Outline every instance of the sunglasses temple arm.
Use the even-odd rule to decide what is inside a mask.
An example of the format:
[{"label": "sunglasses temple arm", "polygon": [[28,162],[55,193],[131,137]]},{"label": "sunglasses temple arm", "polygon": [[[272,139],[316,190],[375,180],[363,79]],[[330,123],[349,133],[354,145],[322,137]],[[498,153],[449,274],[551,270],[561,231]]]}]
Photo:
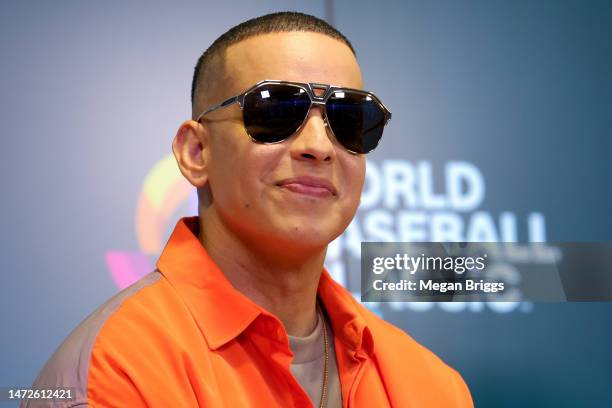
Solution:
[{"label": "sunglasses temple arm", "polygon": [[239,95],[230,98],[224,101],[219,104],[213,106],[203,112],[197,117],[195,121],[198,122],[207,114],[213,111],[232,104],[237,102],[241,99],[239,98],[243,95]]}]

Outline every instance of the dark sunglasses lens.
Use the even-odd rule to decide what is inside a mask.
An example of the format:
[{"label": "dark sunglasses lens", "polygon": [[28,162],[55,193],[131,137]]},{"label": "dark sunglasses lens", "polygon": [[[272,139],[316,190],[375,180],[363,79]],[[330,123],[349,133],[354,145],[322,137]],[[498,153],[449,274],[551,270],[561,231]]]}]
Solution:
[{"label": "dark sunglasses lens", "polygon": [[370,96],[356,92],[346,91],[336,91],[330,97],[326,106],[326,112],[330,126],[336,138],[343,146],[352,151],[358,153],[367,153],[375,148],[378,144],[381,138],[385,124],[385,113],[382,106]]},{"label": "dark sunglasses lens", "polygon": [[295,133],[306,117],[310,106],[310,99],[306,91],[296,86],[279,84],[266,84],[257,88],[245,96],[243,111],[243,118],[245,127],[250,136],[259,142],[270,143],[282,141]]}]

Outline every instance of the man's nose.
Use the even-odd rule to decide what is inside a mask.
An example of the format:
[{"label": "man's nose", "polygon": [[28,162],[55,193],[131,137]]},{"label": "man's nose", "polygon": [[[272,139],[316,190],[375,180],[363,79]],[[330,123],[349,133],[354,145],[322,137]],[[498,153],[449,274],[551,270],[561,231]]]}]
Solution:
[{"label": "man's nose", "polygon": [[332,162],[335,158],[335,147],[330,137],[330,132],[325,121],[322,108],[315,105],[310,110],[304,124],[294,137],[291,144],[291,156],[297,160],[305,160],[319,162]]}]

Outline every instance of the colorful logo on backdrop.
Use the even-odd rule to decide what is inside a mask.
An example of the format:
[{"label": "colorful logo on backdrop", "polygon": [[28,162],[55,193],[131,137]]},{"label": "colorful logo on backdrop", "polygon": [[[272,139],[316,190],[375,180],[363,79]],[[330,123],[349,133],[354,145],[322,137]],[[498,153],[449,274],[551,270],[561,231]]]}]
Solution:
[{"label": "colorful logo on backdrop", "polygon": [[[437,168],[428,160],[415,162],[393,159],[386,159],[379,162],[368,161],[365,183],[358,212],[346,231],[329,245],[326,261],[326,266],[334,278],[355,294],[359,293],[360,272],[360,242],[546,242],[546,228],[545,217],[541,212],[533,211],[521,218],[509,209],[496,214],[481,208],[486,196],[486,185],[484,175],[474,164],[464,161],[450,161]],[[117,250],[107,252],[106,259],[111,276],[118,288],[123,289],[153,270],[154,264],[178,219],[189,214],[197,214],[197,200],[195,189],[183,178],[172,155],[168,155],[155,164],[144,180],[135,214],[135,232],[139,248],[133,251]],[[477,312],[488,308],[501,313],[513,311],[521,305],[513,303],[480,305],[476,304],[446,303],[431,304],[406,302],[391,308],[409,308],[415,311],[423,311],[438,307],[451,312],[466,310]]]},{"label": "colorful logo on backdrop", "polygon": [[177,166],[175,159],[172,155],[168,155],[154,165],[146,177],[142,186],[136,210],[134,223],[139,249],[132,251],[116,250],[106,253],[106,261],[112,278],[118,288],[122,289],[128,286],[153,270],[155,261],[160,254],[168,238],[167,232],[169,227],[175,224],[177,211],[187,202],[191,201],[191,210],[195,207],[194,201],[195,197],[194,188],[184,179]]}]

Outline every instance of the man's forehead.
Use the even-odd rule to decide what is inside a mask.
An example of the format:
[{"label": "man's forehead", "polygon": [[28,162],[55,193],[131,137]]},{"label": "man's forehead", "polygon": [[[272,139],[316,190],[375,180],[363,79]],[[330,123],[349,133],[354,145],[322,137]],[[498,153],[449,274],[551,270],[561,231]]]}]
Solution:
[{"label": "man's forehead", "polygon": [[233,92],[239,92],[264,79],[273,79],[300,82],[314,82],[356,88],[362,88],[362,81],[360,69],[355,57],[349,47],[340,41],[320,33],[304,32],[285,32],[260,35],[246,39],[227,48],[224,58],[224,75],[233,88]]}]

